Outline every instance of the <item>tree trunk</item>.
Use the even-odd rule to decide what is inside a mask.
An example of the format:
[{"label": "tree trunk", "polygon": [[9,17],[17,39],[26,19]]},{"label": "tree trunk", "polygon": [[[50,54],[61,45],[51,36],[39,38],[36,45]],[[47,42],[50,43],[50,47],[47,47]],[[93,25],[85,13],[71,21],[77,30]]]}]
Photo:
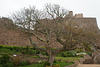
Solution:
[{"label": "tree trunk", "polygon": [[55,55],[51,55],[53,54],[49,55],[49,59],[50,67],[52,67],[54,61]]}]

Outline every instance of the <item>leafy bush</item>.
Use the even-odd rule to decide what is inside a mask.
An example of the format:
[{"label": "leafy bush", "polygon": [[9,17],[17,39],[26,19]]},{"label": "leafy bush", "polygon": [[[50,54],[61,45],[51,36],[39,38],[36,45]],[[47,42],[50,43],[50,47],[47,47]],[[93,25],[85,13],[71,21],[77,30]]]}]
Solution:
[{"label": "leafy bush", "polygon": [[3,49],[10,49],[12,51],[13,50],[13,46],[9,46],[5,45],[7,46],[3,46]]},{"label": "leafy bush", "polygon": [[77,52],[75,51],[68,51],[67,54],[68,57],[75,57]]},{"label": "leafy bush", "polygon": [[52,66],[54,67],[60,67],[60,65],[59,64],[55,64],[55,65]]},{"label": "leafy bush", "polygon": [[10,56],[6,54],[2,55],[2,57],[0,59],[0,64],[7,64],[5,63],[9,62],[10,58]]},{"label": "leafy bush", "polygon": [[37,55],[38,53],[38,51],[36,50],[31,49],[27,49],[26,51],[25,49],[25,54],[33,55]]},{"label": "leafy bush", "polygon": [[12,58],[11,59],[12,63],[13,61],[14,66],[16,66],[20,65],[21,60],[20,57],[14,57]]},{"label": "leafy bush", "polygon": [[37,53],[37,51],[36,50],[32,50],[34,55],[38,54]]},{"label": "leafy bush", "polygon": [[56,59],[55,61],[54,59],[54,63],[57,63]]},{"label": "leafy bush", "polygon": [[78,53],[83,52],[83,49],[76,49],[74,50]]},{"label": "leafy bush", "polygon": [[63,57],[75,57],[77,52],[75,51],[68,51],[60,53]]},{"label": "leafy bush", "polygon": [[28,53],[30,48],[28,47],[30,46],[26,46],[26,53]]},{"label": "leafy bush", "polygon": [[0,53],[5,53],[12,54],[13,52],[9,49],[5,49],[1,48],[0,51]]},{"label": "leafy bush", "polygon": [[0,67],[13,67],[13,64],[10,60],[10,56],[7,54],[2,54],[2,57],[0,59]]},{"label": "leafy bush", "polygon": [[44,62],[43,67],[50,66],[50,63],[48,62]]},{"label": "leafy bush", "polygon": [[92,52],[85,52],[90,56],[92,56]]},{"label": "leafy bush", "polygon": [[[27,45],[27,47],[17,46],[12,46],[4,45],[0,45],[0,51],[7,52],[11,52],[11,51],[15,53],[16,52],[20,52],[26,54],[30,53],[29,54],[31,53],[32,55],[32,51],[30,50],[33,50],[32,47],[28,47]],[[2,49],[3,49],[3,50],[2,51]]]},{"label": "leafy bush", "polygon": [[20,66],[24,66],[29,65],[29,62],[28,61],[24,61],[20,63]]},{"label": "leafy bush", "polygon": [[62,56],[62,54],[60,53],[55,56]]},{"label": "leafy bush", "polygon": [[63,52],[62,55],[63,57],[67,57],[67,53],[65,52]]},{"label": "leafy bush", "polygon": [[[9,53],[7,54],[19,53],[32,55],[38,55],[40,52],[41,51],[37,51],[36,49],[33,49],[33,47],[25,46],[27,47],[17,46],[10,46],[4,45],[0,45],[0,53]],[[43,55],[47,55],[47,53],[43,52],[41,52]],[[46,49],[44,47],[41,48]]]},{"label": "leafy bush", "polygon": [[3,48],[3,45],[0,45],[0,48]]},{"label": "leafy bush", "polygon": [[21,49],[21,47],[19,46],[13,46],[13,50],[20,51]]},{"label": "leafy bush", "polygon": [[32,55],[34,54],[33,50],[31,49],[29,49],[27,53],[27,54]]},{"label": "leafy bush", "polygon": [[4,64],[3,67],[14,67],[13,63],[11,62]]},{"label": "leafy bush", "polygon": [[43,56],[44,55],[49,55],[47,53],[43,52],[41,52]]},{"label": "leafy bush", "polygon": [[0,67],[4,67],[1,65],[0,63]]}]

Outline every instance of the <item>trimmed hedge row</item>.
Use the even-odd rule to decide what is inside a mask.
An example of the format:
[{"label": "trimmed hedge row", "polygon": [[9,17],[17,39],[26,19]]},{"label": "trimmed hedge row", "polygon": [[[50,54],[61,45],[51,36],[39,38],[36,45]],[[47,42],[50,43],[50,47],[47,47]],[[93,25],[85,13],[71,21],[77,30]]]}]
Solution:
[{"label": "trimmed hedge row", "polygon": [[[12,46],[4,45],[0,45],[0,53],[9,53],[7,54],[19,53],[33,55],[39,55],[37,54],[42,53],[44,55],[48,55],[48,54],[44,52],[38,51],[35,49],[32,48],[34,47],[25,46],[27,47],[17,46]],[[57,56],[70,57],[75,57],[77,52],[78,53],[83,52],[83,50],[81,49],[75,49],[77,50],[68,51],[59,53]],[[91,52],[87,52],[87,55],[88,53],[91,57],[92,53]],[[44,49],[46,48],[42,47],[40,47]],[[53,47],[52,49],[54,49]]]},{"label": "trimmed hedge row", "polygon": [[[33,47],[25,46],[27,47],[17,46],[12,46],[4,45],[0,45],[0,53],[9,53],[7,54],[19,53],[33,55],[31,54],[36,55],[40,53],[40,52],[41,51],[37,51],[36,49],[33,49]],[[41,52],[43,55],[47,55],[47,53],[43,52]],[[40,47],[44,49],[46,48],[42,47]]]},{"label": "trimmed hedge row", "polygon": [[[4,45],[0,45],[0,48],[8,49],[13,50],[23,49],[27,49],[27,47],[17,46],[12,46]],[[28,47],[31,49],[33,49],[33,47]]]}]

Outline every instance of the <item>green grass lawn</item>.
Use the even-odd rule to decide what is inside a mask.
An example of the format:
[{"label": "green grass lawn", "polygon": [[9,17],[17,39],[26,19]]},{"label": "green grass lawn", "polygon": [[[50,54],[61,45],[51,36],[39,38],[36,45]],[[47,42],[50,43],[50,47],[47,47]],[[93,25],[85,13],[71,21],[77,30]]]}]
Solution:
[{"label": "green grass lawn", "polygon": [[[43,64],[34,64],[30,65],[24,66],[18,66],[21,67],[43,67]],[[63,62],[59,62],[57,63],[53,63],[55,64],[59,64],[60,66],[61,67],[67,66],[72,64],[74,63],[67,63]]]},{"label": "green grass lawn", "polygon": [[21,67],[43,67],[43,64],[34,64],[30,65],[24,66],[18,66]]},{"label": "green grass lawn", "polygon": [[55,57],[56,60],[61,60],[59,59],[64,60],[77,60],[81,58],[82,57]]},{"label": "green grass lawn", "polygon": [[[81,58],[82,57],[55,57],[56,60],[60,60],[58,59],[65,60],[77,60]],[[62,67],[73,64],[73,63],[60,62],[55,63],[53,64],[59,64],[60,66],[61,67]],[[43,64],[34,64],[30,65],[24,66],[18,66],[21,67],[43,67]]]}]

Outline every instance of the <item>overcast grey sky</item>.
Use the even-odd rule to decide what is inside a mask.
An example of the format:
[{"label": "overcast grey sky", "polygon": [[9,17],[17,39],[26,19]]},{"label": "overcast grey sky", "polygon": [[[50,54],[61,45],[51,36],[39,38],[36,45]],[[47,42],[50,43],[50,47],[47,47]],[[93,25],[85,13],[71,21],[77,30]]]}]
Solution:
[{"label": "overcast grey sky", "polygon": [[100,5],[100,0],[0,0],[0,14],[1,18],[2,16],[6,17],[7,16],[11,13],[15,11],[17,11],[21,9],[22,8],[30,6],[28,5],[34,6],[32,5],[36,6],[37,9],[43,9],[44,5],[47,3],[52,3],[57,4],[65,8],[66,9],[70,10],[74,12],[74,14],[77,13],[83,13],[84,17],[96,17],[97,18],[97,22],[100,29],[100,7],[99,9]]}]

